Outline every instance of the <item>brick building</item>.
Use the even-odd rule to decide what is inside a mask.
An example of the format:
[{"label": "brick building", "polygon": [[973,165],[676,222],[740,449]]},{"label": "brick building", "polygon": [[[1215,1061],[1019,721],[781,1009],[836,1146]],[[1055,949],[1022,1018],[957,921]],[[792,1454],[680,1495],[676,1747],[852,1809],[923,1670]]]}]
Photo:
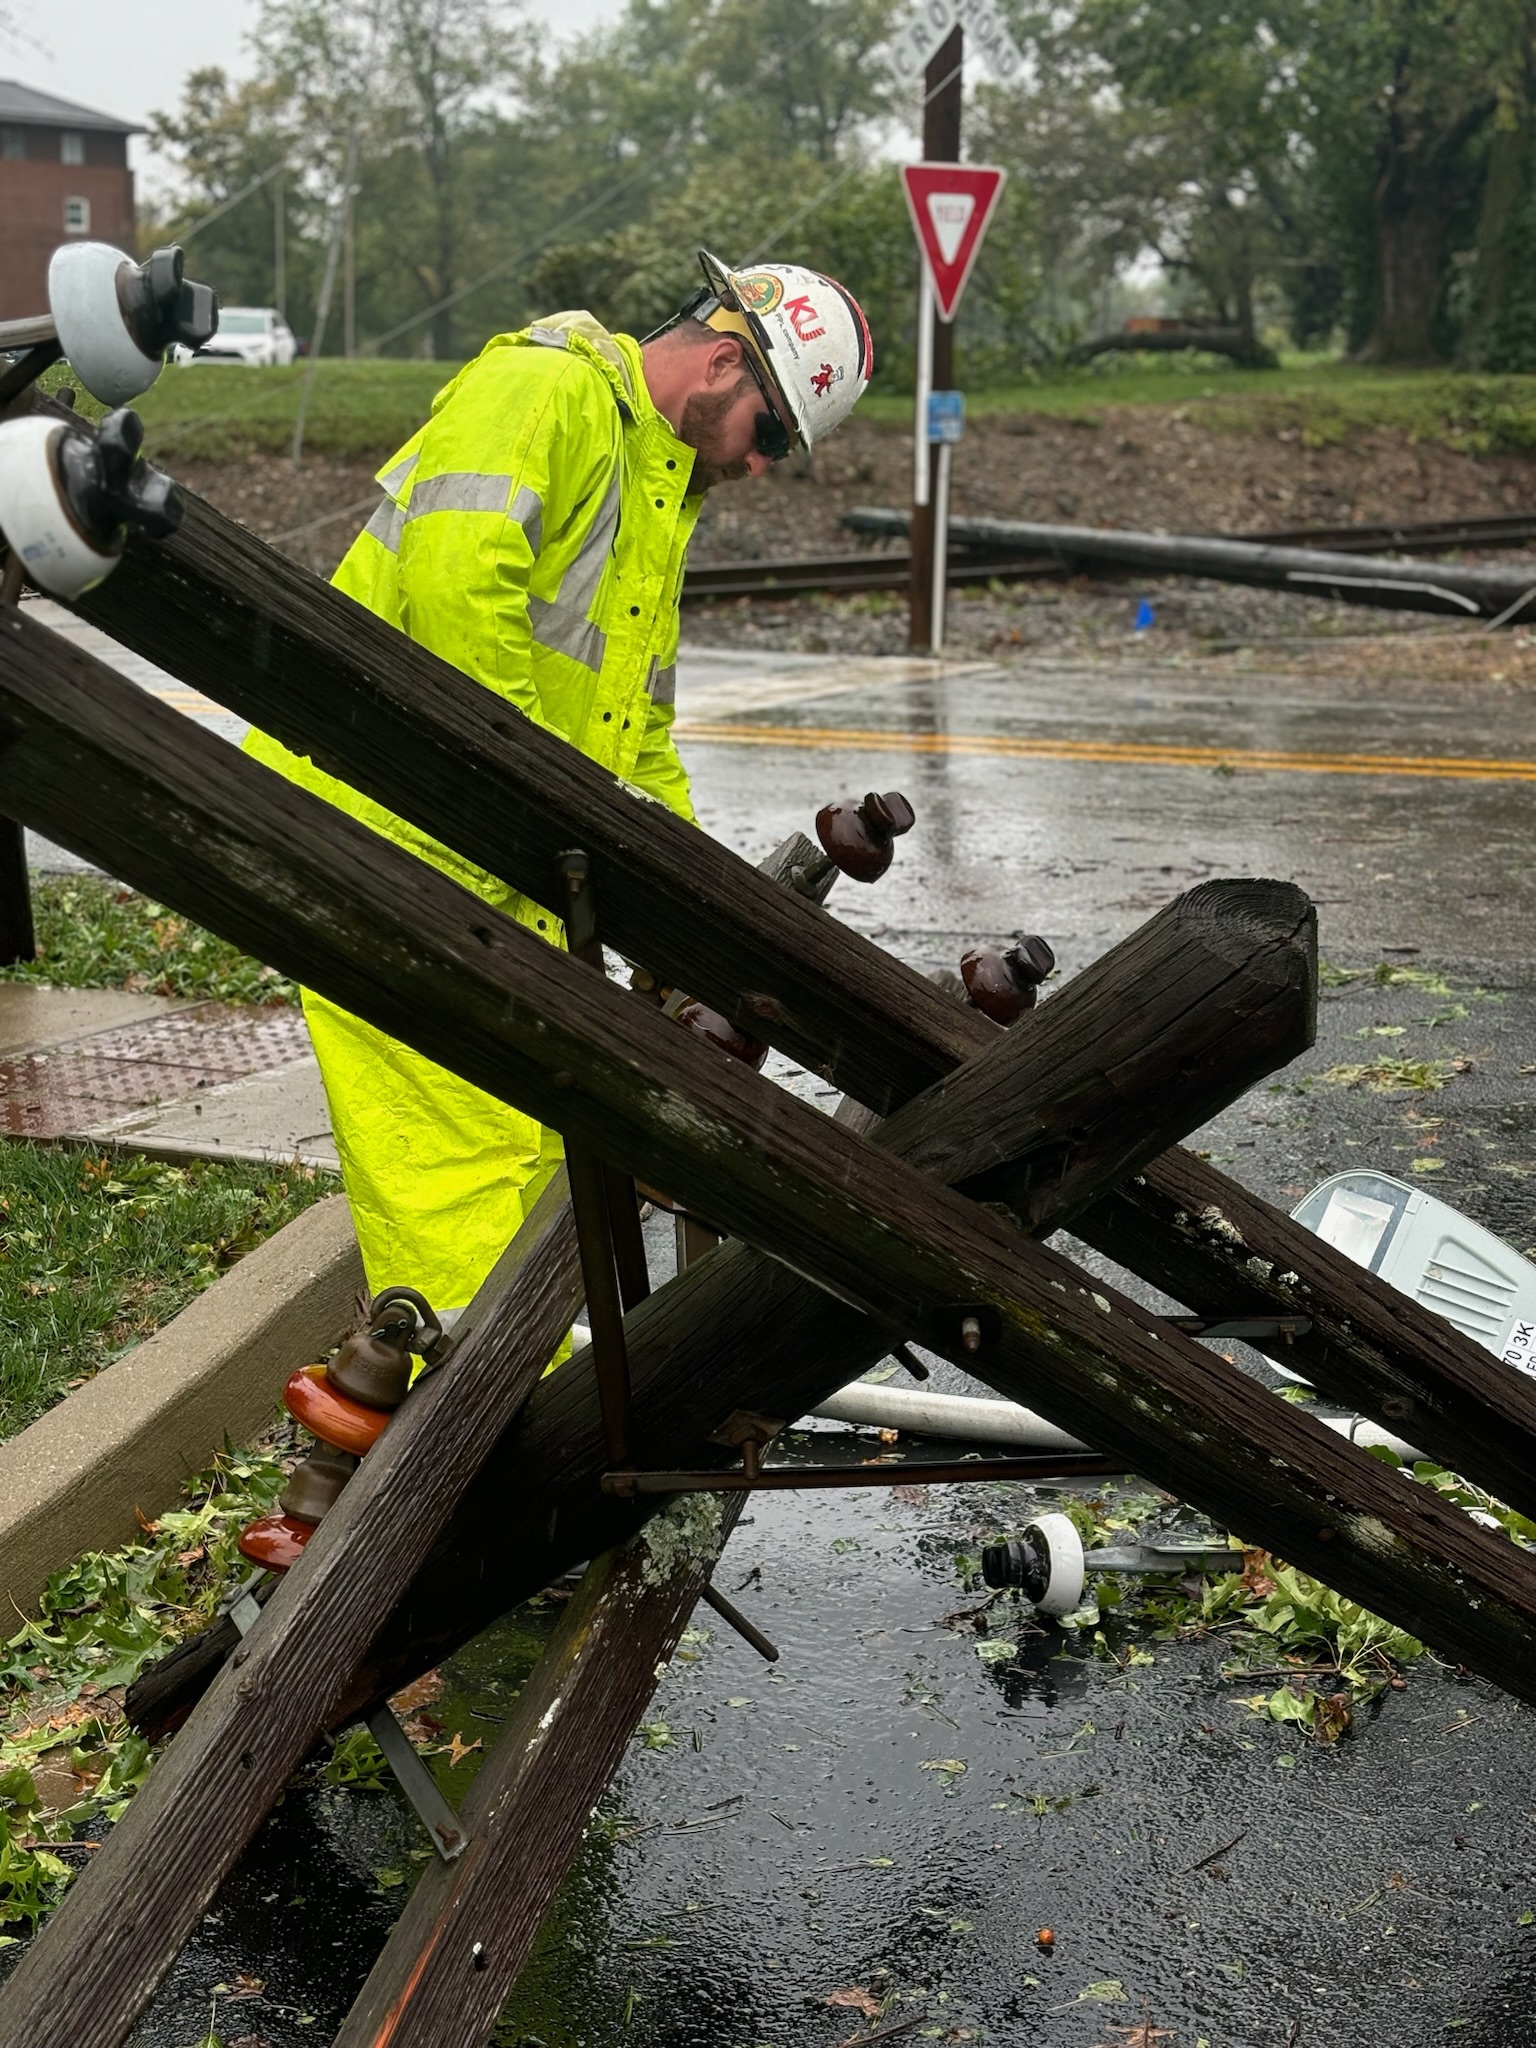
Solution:
[{"label": "brick building", "polygon": [[47,310],[46,275],[53,249],[74,236],[116,244],[131,253],[135,250],[134,176],[127,163],[127,139],[141,128],[11,81],[0,80],[0,319],[34,315]]}]

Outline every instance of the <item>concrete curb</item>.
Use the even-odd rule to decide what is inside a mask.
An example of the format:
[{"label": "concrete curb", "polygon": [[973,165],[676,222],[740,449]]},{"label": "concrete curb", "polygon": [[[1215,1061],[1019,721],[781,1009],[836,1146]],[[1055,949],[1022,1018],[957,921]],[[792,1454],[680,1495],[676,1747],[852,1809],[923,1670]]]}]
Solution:
[{"label": "concrete curb", "polygon": [[236,1443],[254,1436],[270,1421],[287,1375],[315,1358],[349,1324],[364,1278],[346,1199],[339,1194],[319,1201],[246,1257],[172,1321],[0,1448],[0,1599],[5,1611],[31,1615],[49,1574],[86,1550],[115,1548],[137,1535],[136,1511],[148,1519],[173,1504],[185,1479],[206,1465],[227,1434]]}]

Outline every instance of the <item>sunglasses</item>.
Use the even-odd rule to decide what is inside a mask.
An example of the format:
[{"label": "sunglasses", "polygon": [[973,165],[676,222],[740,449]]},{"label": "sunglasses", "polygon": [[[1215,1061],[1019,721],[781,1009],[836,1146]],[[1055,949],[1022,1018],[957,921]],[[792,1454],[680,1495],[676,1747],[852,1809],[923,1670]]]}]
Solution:
[{"label": "sunglasses", "polygon": [[748,351],[743,349],[742,358],[768,409],[756,413],[754,424],[754,439],[756,451],[771,462],[783,460],[790,454],[792,445],[789,430],[777,412],[772,409],[772,400],[765,384]]}]

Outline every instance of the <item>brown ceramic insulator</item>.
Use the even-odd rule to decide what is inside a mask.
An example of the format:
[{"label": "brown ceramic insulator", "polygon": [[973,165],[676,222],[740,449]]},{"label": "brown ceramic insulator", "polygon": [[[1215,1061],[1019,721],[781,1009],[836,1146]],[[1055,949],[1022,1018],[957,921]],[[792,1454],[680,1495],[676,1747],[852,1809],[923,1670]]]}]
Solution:
[{"label": "brown ceramic insulator", "polygon": [[343,1394],[370,1407],[388,1411],[398,1406],[408,1393],[413,1366],[408,1341],[416,1328],[415,1317],[403,1312],[396,1317],[379,1319],[371,1329],[348,1336],[326,1368],[331,1385]]},{"label": "brown ceramic insulator", "polygon": [[891,865],[894,839],[912,829],[916,816],[908,800],[898,792],[868,793],[861,803],[842,802],[827,804],[816,815],[815,830],[827,857],[849,878],[869,884],[879,879]]},{"label": "brown ceramic insulator", "polygon": [[321,1441],[356,1456],[364,1455],[389,1422],[389,1412],[358,1402],[336,1389],[330,1382],[326,1365],[314,1365],[293,1374],[286,1384],[283,1399],[288,1412]]},{"label": "brown ceramic insulator", "polygon": [[334,1504],[358,1463],[357,1457],[323,1442],[317,1442],[290,1475],[288,1486],[280,1498],[279,1507],[282,1514],[311,1523],[318,1523]]},{"label": "brown ceramic insulator", "polygon": [[1006,1026],[1034,1007],[1038,986],[1055,967],[1054,953],[1042,938],[1022,935],[1016,944],[1006,950],[988,945],[974,948],[962,957],[961,973],[970,1002],[985,1015]]},{"label": "brown ceramic insulator", "polygon": [[240,1552],[252,1563],[278,1573],[284,1572],[297,1562],[316,1525],[307,1521],[273,1512],[255,1521],[242,1531],[237,1541]]},{"label": "brown ceramic insulator", "polygon": [[686,998],[669,1013],[682,1028],[709,1041],[733,1057],[759,1069],[768,1053],[767,1044],[754,1038],[734,1025],[723,1015],[694,998]]}]

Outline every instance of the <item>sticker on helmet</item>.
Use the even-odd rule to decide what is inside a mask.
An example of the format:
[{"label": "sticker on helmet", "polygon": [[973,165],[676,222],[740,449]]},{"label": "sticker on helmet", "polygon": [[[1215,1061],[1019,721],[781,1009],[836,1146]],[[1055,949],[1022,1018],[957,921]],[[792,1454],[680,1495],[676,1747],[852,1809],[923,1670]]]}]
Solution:
[{"label": "sticker on helmet", "polygon": [[835,367],[831,363],[823,362],[818,372],[814,373],[810,380],[812,389],[816,396],[825,397],[829,395],[834,385],[843,381],[844,371],[841,365]]},{"label": "sticker on helmet", "polygon": [[732,281],[745,311],[761,316],[776,309],[783,299],[784,289],[782,281],[770,273],[738,274]]},{"label": "sticker on helmet", "polygon": [[824,337],[826,331],[821,316],[808,297],[804,294],[786,303],[785,312],[799,341],[806,343]]}]

